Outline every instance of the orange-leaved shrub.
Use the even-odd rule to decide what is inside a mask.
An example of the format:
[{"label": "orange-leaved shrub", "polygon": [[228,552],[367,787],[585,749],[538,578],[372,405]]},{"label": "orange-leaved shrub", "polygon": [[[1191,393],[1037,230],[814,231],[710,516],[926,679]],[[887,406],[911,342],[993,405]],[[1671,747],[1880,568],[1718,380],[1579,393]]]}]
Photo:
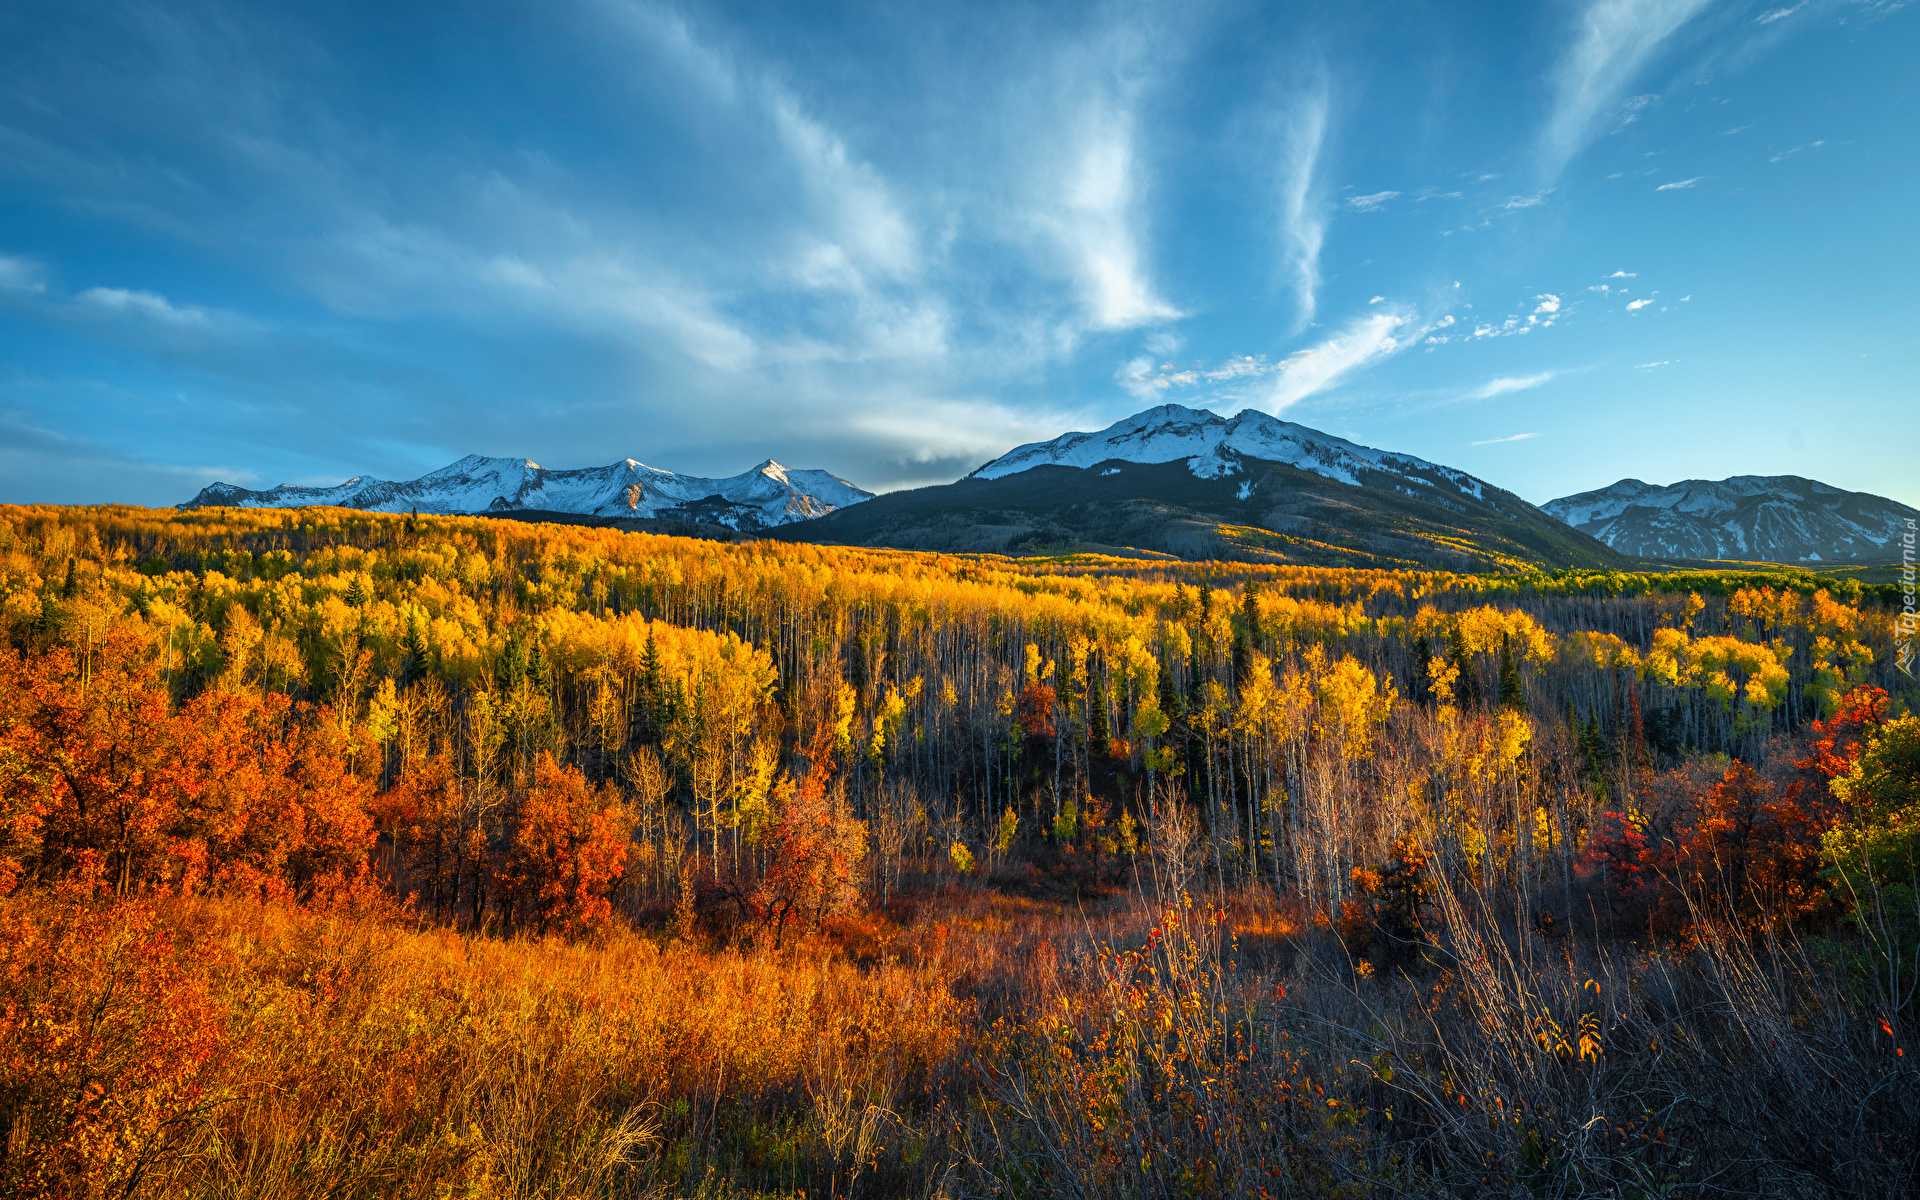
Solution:
[{"label": "orange-leaved shrub", "polygon": [[[227,1014],[178,959],[174,933],[146,899],[95,904],[86,886],[68,886],[55,895],[13,900],[0,910],[0,1153],[0,1193],[16,1197],[83,1197],[136,1194],[148,1177],[182,1155],[232,1087],[218,1072],[218,1058],[229,1049]],[[83,869],[94,864],[95,851],[79,851]]]},{"label": "orange-leaved shrub", "polygon": [[1721,916],[1744,928],[1757,928],[1812,912],[1823,904],[1826,889],[1820,878],[1820,833],[1831,823],[1830,805],[1820,794],[1794,785],[1782,790],[1747,763],[1734,762],[1711,788],[1698,795],[1689,828],[1660,845],[1653,867],[1665,885],[1660,904],[1659,925],[1678,931],[1705,914]]},{"label": "orange-leaved shrub", "polygon": [[534,780],[520,808],[513,833],[506,894],[527,912],[531,924],[541,933],[557,928],[575,933],[604,925],[613,917],[610,896],[625,867],[631,826],[617,792],[612,787],[591,788],[578,769],[560,767],[549,754],[543,754],[535,768]]},{"label": "orange-leaved shrub", "polygon": [[58,882],[85,861],[96,861],[110,890],[122,896],[143,890],[194,891],[208,886],[312,896],[363,885],[374,832],[369,810],[375,781],[354,769],[369,749],[321,710],[277,695],[202,693],[176,709],[143,642],[129,633],[112,631],[84,665],[63,647],[35,657],[0,648],[0,758],[8,785],[0,795],[0,889],[10,889],[24,879]]}]

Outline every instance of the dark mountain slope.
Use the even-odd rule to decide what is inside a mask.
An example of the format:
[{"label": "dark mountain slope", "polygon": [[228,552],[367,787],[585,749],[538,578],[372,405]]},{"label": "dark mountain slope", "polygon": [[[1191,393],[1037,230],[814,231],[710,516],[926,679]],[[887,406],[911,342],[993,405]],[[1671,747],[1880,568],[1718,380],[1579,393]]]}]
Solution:
[{"label": "dark mountain slope", "polygon": [[893,493],[766,535],[782,540],[959,552],[1036,553],[1127,548],[1196,560],[1209,558],[1337,566],[1429,566],[1474,570],[1577,566],[1601,568],[1630,566],[1624,557],[1510,494],[1480,482],[1477,492],[1413,488],[1398,474],[1346,484],[1290,465],[1241,456],[1220,448],[1206,478],[1196,474],[1187,458],[1157,464],[1111,459],[1085,467],[1041,465],[992,479],[970,478],[951,484]]}]

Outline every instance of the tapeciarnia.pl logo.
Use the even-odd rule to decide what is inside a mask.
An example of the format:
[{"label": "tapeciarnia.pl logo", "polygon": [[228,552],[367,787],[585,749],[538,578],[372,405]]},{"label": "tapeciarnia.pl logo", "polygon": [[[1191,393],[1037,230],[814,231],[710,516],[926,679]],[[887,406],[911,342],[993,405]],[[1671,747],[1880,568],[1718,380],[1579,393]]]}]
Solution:
[{"label": "tapeciarnia.pl logo", "polygon": [[1902,539],[1903,551],[1902,581],[1903,606],[1896,623],[1896,633],[1898,638],[1897,663],[1900,670],[1911,679],[1915,677],[1916,630],[1920,628],[1920,615],[1916,615],[1916,521],[1908,518]]}]

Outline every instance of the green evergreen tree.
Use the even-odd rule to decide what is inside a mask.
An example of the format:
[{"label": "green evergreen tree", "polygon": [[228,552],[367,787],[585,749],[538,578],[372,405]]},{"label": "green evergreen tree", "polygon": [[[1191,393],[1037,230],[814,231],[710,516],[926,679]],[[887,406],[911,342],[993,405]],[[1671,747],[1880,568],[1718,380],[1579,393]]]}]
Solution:
[{"label": "green evergreen tree", "polygon": [[404,687],[423,677],[427,670],[427,649],[419,621],[410,621],[401,641],[403,656],[395,681],[399,686]]},{"label": "green evergreen tree", "polygon": [[642,655],[638,677],[636,702],[633,707],[636,740],[652,740],[661,725],[661,706],[663,698],[662,668],[655,635],[650,629],[646,645]]},{"label": "green evergreen tree", "polygon": [[526,679],[531,687],[541,690],[550,690],[552,683],[550,662],[545,654],[543,645],[539,638],[535,637],[530,642],[527,657]]},{"label": "green evergreen tree", "polygon": [[1502,707],[1515,711],[1525,711],[1525,700],[1522,682],[1516,661],[1511,651],[1510,638],[1503,633],[1500,656],[1499,702]]},{"label": "green evergreen tree", "polygon": [[1475,707],[1480,703],[1480,688],[1475,656],[1468,647],[1462,634],[1456,627],[1451,636],[1450,656],[1460,673],[1455,692],[1457,702],[1462,708]]}]

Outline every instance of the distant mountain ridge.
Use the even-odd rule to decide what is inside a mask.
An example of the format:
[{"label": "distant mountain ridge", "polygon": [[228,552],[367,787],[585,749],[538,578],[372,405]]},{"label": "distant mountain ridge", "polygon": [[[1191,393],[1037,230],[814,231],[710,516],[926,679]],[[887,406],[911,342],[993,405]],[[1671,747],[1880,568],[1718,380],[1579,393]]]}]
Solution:
[{"label": "distant mountain ridge", "polygon": [[1665,487],[1633,479],[1548,502],[1544,510],[1628,556],[1658,559],[1735,559],[1792,563],[1879,560],[1895,554],[1895,546],[1908,520],[1920,519],[1920,511],[1881,496],[1848,491],[1802,477],[1744,475],[1717,481],[1687,479]]},{"label": "distant mountain ridge", "polygon": [[180,507],[184,509],[215,506],[283,508],[328,505],[373,511],[460,514],[532,510],[617,518],[693,520],[744,531],[766,529],[810,519],[871,499],[871,494],[826,471],[789,469],[770,459],[736,476],[714,479],[653,468],[628,457],[604,467],[548,469],[526,459],[471,455],[411,481],[398,482],[358,476],[334,487],[281,486],[257,492],[226,483],[213,483]]},{"label": "distant mountain ridge", "polygon": [[1627,560],[1514,495],[1467,473],[1406,454],[1376,450],[1250,409],[1228,417],[1169,403],[1134,414],[1098,432],[1077,432],[1015,448],[954,484],[895,492],[772,535],[784,539],[962,552],[1053,553],[1078,549],[1204,559],[1357,566],[1438,566],[1476,570],[1547,566],[1621,567]]}]

